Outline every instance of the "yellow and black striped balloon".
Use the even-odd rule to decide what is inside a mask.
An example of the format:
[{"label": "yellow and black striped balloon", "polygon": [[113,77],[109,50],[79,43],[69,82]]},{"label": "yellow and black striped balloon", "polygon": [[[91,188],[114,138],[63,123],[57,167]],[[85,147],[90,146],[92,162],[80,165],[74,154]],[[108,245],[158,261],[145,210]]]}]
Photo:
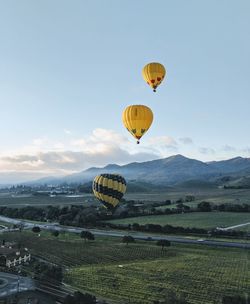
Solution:
[{"label": "yellow and black striped balloon", "polygon": [[101,174],[97,176],[96,176],[93,182],[93,192],[95,196],[107,209],[112,210],[116,207],[126,191],[126,182],[124,178],[120,175],[116,174]]}]

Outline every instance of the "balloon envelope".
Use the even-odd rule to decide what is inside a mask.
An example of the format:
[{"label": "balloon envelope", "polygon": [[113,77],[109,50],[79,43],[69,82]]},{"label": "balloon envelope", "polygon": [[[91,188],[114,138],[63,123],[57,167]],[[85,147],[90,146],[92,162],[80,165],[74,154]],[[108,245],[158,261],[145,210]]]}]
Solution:
[{"label": "balloon envelope", "polygon": [[165,67],[162,64],[153,62],[155,63],[150,63],[144,66],[142,73],[144,79],[150,87],[152,87],[155,93],[157,87],[159,86],[165,77],[166,73]]},{"label": "balloon envelope", "polygon": [[140,138],[145,134],[150,127],[152,123],[153,119],[153,114],[152,110],[148,107],[144,105],[131,105],[126,108],[123,112],[122,116],[123,124],[132,135],[133,136],[138,140],[137,143],[139,143]]},{"label": "balloon envelope", "polygon": [[101,174],[97,176],[96,176],[93,182],[93,192],[95,196],[107,209],[112,210],[117,206],[126,191],[126,182],[124,178],[120,175],[116,174]]}]

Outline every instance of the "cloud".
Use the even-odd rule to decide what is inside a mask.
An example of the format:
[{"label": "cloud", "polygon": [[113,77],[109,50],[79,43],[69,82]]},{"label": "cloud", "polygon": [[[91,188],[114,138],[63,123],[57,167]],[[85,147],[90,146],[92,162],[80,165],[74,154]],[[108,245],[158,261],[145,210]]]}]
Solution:
[{"label": "cloud", "polygon": [[[69,174],[86,169],[93,166],[103,166],[111,163],[124,164],[136,161],[145,161],[159,158],[160,154],[155,151],[151,150],[146,147],[139,149],[135,143],[132,149],[131,144],[128,139],[112,130],[100,129],[94,130],[90,135],[82,138],[69,139],[64,142],[55,142],[52,140],[43,141],[38,139],[34,140],[30,146],[26,146],[16,153],[12,153],[0,156],[0,171],[25,171],[45,173],[57,175]],[[174,141],[169,140],[169,144]]]},{"label": "cloud", "polygon": [[0,170],[17,171],[35,171],[52,173],[57,174],[68,174],[82,170],[92,166],[103,166],[110,163],[117,163],[122,164],[130,162],[151,160],[157,158],[157,155],[143,152],[141,153],[131,154],[127,151],[113,146],[94,153],[78,152],[73,151],[53,152],[42,152],[36,155],[21,155],[5,157],[0,158]]},{"label": "cloud", "polygon": [[101,167],[111,163],[115,163],[121,165],[136,161],[141,162],[170,156],[179,153],[202,159],[218,158],[218,153],[223,152],[222,158],[225,158],[225,154],[230,155],[234,154],[239,151],[249,154],[250,148],[239,149],[226,145],[216,150],[209,147],[197,147],[189,137],[180,137],[177,142],[172,136],[159,136],[153,137],[145,136],[140,145],[136,145],[135,140],[129,136],[124,136],[112,130],[98,128],[93,130],[90,134],[82,137],[66,136],[61,140],[46,137],[36,138],[28,145],[21,147],[15,151],[0,152],[0,170],[1,174],[10,172],[12,177],[15,171],[20,179],[20,172],[24,172],[24,178],[28,176],[41,176],[52,175],[56,176],[65,175],[84,170],[90,167],[96,166]]},{"label": "cloud", "polygon": [[246,147],[242,149],[241,148],[241,152],[245,153],[249,155],[250,153],[250,147]]},{"label": "cloud", "polygon": [[234,152],[238,150],[234,147],[229,145],[224,145],[222,148],[223,151],[228,152]]},{"label": "cloud", "polygon": [[215,150],[211,148],[205,147],[200,147],[199,150],[200,153],[208,155],[206,154],[215,154]]},{"label": "cloud", "polygon": [[150,149],[156,153],[161,153],[159,154],[164,155],[164,153],[169,151],[173,152],[177,152],[178,150],[178,145],[174,138],[173,138],[169,136],[159,136],[155,137],[152,137],[147,140],[145,145],[146,147],[146,149]]},{"label": "cloud", "polygon": [[41,138],[37,138],[33,140],[33,145],[36,146],[42,146],[47,143],[48,139],[45,137]]},{"label": "cloud", "polygon": [[189,137],[181,137],[183,138],[179,138],[179,140],[181,143],[186,145],[193,144],[193,140]]}]

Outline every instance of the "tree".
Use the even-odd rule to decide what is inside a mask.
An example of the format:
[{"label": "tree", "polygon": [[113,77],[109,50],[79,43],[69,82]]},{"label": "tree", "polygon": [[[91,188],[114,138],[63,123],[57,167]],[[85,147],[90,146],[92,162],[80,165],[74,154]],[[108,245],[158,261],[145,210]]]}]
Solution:
[{"label": "tree", "polygon": [[86,293],[84,294],[80,292],[75,292],[73,296],[71,295],[67,295],[63,303],[66,304],[96,304],[96,297],[90,294]]},{"label": "tree", "polygon": [[75,304],[75,301],[73,296],[69,295],[67,295],[64,300],[63,303],[66,304]]},{"label": "tree", "polygon": [[197,205],[199,211],[204,212],[210,212],[212,209],[211,204],[208,202],[204,201],[200,203],[199,202],[198,207]]},{"label": "tree", "polygon": [[248,304],[248,301],[246,297],[243,297],[239,295],[235,295],[233,296],[224,296],[222,300],[222,304]]},{"label": "tree", "polygon": [[89,231],[85,230],[83,230],[80,235],[80,237],[84,239],[85,241],[88,240],[95,240],[95,238],[93,234]]},{"label": "tree", "polygon": [[190,202],[195,201],[195,196],[193,195],[186,195],[185,200],[186,202]]},{"label": "tree", "polygon": [[164,247],[168,247],[171,246],[171,242],[169,240],[163,239],[159,239],[161,240],[158,240],[156,244],[157,246],[161,246],[163,251]]},{"label": "tree", "polygon": [[46,263],[42,262],[38,261],[40,262],[36,262],[33,264],[33,268],[35,273],[36,279],[38,279],[44,281],[50,280],[54,280],[58,282],[62,282],[63,276],[63,272],[62,267],[54,265],[50,265]]},{"label": "tree", "polygon": [[56,237],[60,236],[59,235],[59,231],[57,230],[55,230],[51,232],[52,235]]},{"label": "tree", "polygon": [[40,227],[38,226],[34,226],[32,229],[33,232],[36,233],[40,233],[41,231]]},{"label": "tree", "polygon": [[125,242],[127,246],[129,244],[127,243],[131,243],[135,242],[135,240],[132,236],[126,235],[128,236],[123,236],[122,241],[124,244]]}]

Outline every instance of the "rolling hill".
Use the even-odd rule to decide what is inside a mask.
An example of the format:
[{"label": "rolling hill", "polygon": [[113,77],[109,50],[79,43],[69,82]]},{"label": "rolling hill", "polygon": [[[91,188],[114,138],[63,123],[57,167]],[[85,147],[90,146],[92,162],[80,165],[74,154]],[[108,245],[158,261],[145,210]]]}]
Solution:
[{"label": "rolling hill", "polygon": [[38,180],[32,183],[62,184],[63,183],[86,183],[92,180],[97,175],[101,173],[117,173],[123,175],[127,181],[137,181],[137,182],[155,185],[165,185],[172,186],[189,181],[201,181],[214,184],[225,184],[227,181],[237,179],[246,175],[250,175],[250,159],[239,157],[227,160],[206,163],[198,160],[188,158],[181,155],[175,155],[170,157],[156,160],[138,163],[136,162],[125,165],[110,164],[102,168],[93,167],[78,173],[66,176],[62,178],[45,178]]}]

